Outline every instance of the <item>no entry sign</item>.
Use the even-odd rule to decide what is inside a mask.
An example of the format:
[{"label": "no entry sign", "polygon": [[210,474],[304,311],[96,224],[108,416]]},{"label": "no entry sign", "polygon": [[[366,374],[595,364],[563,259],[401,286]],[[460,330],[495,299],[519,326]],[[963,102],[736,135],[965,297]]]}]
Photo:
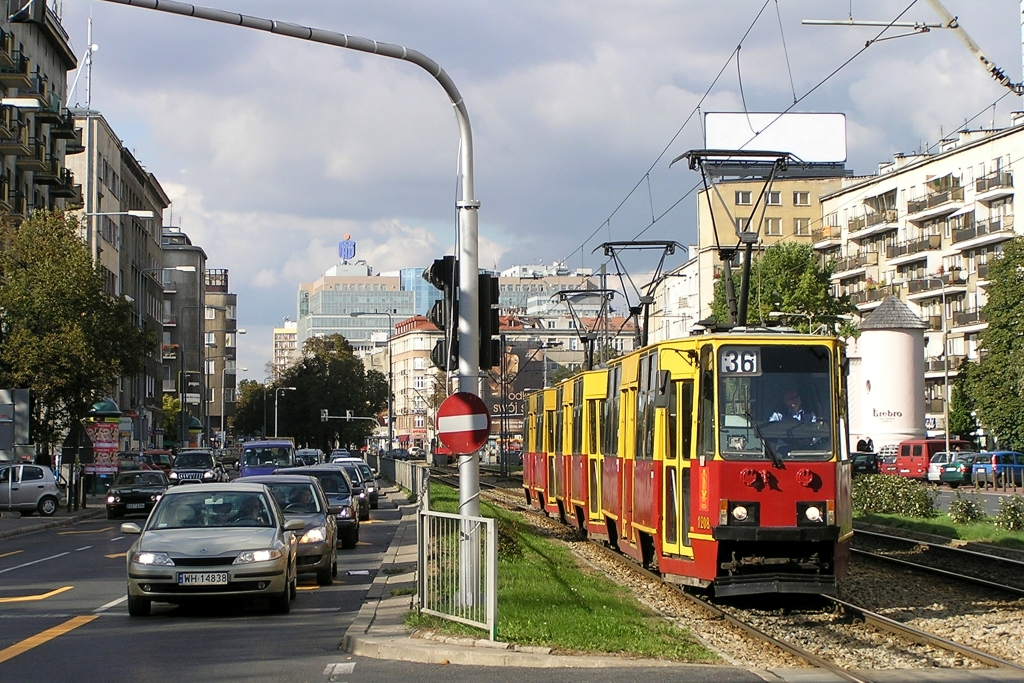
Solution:
[{"label": "no entry sign", "polygon": [[439,440],[455,454],[468,454],[476,452],[486,443],[490,432],[490,416],[484,401],[473,393],[459,392],[448,397],[439,407],[437,415],[437,427]]}]

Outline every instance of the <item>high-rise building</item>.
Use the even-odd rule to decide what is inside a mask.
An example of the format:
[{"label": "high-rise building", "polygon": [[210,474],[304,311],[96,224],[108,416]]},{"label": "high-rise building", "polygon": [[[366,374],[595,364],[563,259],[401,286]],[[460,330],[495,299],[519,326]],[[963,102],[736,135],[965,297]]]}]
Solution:
[{"label": "high-rise building", "polygon": [[425,269],[424,267],[403,269],[399,270],[400,284],[402,291],[410,291],[414,293],[414,315],[425,316],[435,301],[442,298],[443,293],[421,277]]},{"label": "high-rise building", "polygon": [[208,269],[205,274],[204,329],[204,370],[206,390],[206,430],[208,442],[226,445],[231,425],[231,419],[235,413],[237,366],[237,336],[245,332],[237,328],[237,295],[230,292],[228,271],[224,269]]},{"label": "high-rise building", "polygon": [[296,361],[301,354],[297,342],[297,323],[286,318],[282,327],[274,328],[273,333],[273,346],[272,379],[277,380],[288,367]]}]

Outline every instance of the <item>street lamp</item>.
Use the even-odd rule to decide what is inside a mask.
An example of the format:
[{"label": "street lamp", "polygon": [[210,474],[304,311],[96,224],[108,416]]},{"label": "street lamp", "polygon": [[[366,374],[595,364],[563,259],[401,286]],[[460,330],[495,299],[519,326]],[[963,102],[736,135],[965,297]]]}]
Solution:
[{"label": "street lamp", "polygon": [[358,317],[364,315],[387,315],[389,322],[389,327],[387,340],[388,364],[388,451],[394,447],[393,404],[394,393],[393,388],[393,355],[391,341],[394,328],[393,320],[391,312],[387,311],[381,312],[376,311],[372,312],[357,311],[350,313],[351,317]]},{"label": "street lamp", "polygon": [[274,432],[274,437],[277,438],[278,434],[278,399],[280,392],[285,391],[293,391],[298,389],[295,387],[279,387],[275,389],[275,395]]},{"label": "street lamp", "polygon": [[[949,418],[949,403],[950,399],[949,382],[948,348],[948,329],[946,319],[946,280],[942,277],[925,277],[894,281],[894,284],[903,284],[911,282],[919,282],[923,283],[938,282],[940,286],[941,305],[942,309],[940,315],[942,326],[942,350],[944,377],[943,415],[944,424],[943,428],[945,439],[945,451],[948,455],[950,451]],[[959,271],[954,271],[950,275],[959,281]]]}]

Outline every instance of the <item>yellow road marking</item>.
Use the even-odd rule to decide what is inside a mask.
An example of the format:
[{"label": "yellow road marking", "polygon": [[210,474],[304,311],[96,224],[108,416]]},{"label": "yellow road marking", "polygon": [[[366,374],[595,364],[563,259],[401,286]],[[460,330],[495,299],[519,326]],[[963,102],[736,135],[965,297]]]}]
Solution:
[{"label": "yellow road marking", "polygon": [[113,526],[95,530],[87,530],[69,531],[59,532],[58,535],[69,535],[86,534],[101,533],[113,529]]},{"label": "yellow road marking", "polygon": [[100,615],[86,615],[75,617],[61,624],[6,648],[0,651],[0,663],[7,661],[25,652],[67,633],[96,619]]},{"label": "yellow road marking", "polygon": [[6,553],[0,554],[0,558],[2,558],[18,554],[23,552],[23,550],[17,550],[15,551],[11,551]]},{"label": "yellow road marking", "polygon": [[316,590],[320,587],[318,586],[297,586],[297,590],[300,591],[311,591]]},{"label": "yellow road marking", "polygon": [[0,598],[0,603],[28,602],[44,600],[48,598],[72,589],[74,586],[65,586],[43,594],[23,596],[7,597]]},{"label": "yellow road marking", "polygon": [[126,556],[126,551],[121,553],[109,554],[105,555],[106,558],[112,559],[123,558]]},{"label": "yellow road marking", "polygon": [[367,542],[359,541],[358,543],[357,541],[357,546],[368,546],[372,545],[371,543]]}]

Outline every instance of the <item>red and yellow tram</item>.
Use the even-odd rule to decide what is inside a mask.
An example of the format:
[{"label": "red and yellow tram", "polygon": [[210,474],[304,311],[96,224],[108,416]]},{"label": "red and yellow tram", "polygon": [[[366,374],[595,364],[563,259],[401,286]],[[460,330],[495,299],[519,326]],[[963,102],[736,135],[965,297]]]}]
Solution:
[{"label": "red and yellow tram", "polygon": [[764,593],[833,593],[847,569],[852,526],[844,345],[836,338],[759,330],[748,330],[694,336],[655,344],[610,361],[606,368],[586,372],[528,396],[524,439],[524,487],[530,504],[606,542],[678,584],[713,589],[718,596]]}]

